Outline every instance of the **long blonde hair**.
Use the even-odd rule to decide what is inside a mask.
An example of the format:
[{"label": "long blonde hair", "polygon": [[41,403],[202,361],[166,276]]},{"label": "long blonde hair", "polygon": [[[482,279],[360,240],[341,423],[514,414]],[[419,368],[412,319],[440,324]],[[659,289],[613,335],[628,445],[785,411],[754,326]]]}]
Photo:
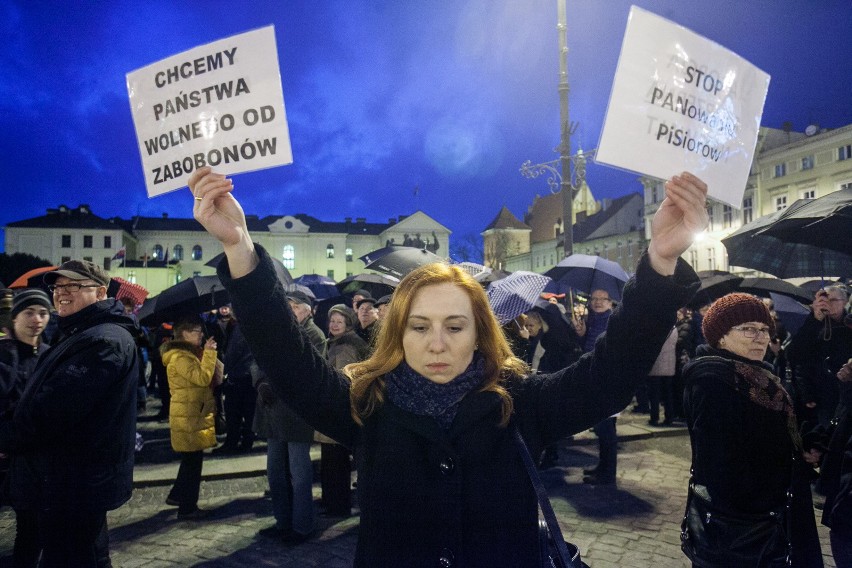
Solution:
[{"label": "long blonde hair", "polygon": [[472,303],[478,349],[485,362],[483,382],[480,391],[493,391],[502,398],[501,426],[507,424],[513,409],[511,396],[503,385],[504,381],[522,377],[530,370],[521,359],[515,357],[491,308],[482,286],[463,270],[455,266],[442,263],[434,263],[417,268],[405,277],[395,291],[388,307],[388,314],[379,329],[373,355],[364,361],[347,365],[343,371],[351,378],[350,400],[353,418],[360,424],[384,403],[384,376],[404,361],[403,337],[413,301],[422,288],[432,285],[451,283],[466,293]]}]

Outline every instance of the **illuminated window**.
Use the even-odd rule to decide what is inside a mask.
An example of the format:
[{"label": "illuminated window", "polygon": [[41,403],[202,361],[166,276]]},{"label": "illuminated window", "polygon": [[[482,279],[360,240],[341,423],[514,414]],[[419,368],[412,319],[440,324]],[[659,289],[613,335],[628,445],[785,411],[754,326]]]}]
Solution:
[{"label": "illuminated window", "polygon": [[293,270],[295,267],[295,250],[293,245],[285,245],[283,248],[282,259],[283,265],[289,270]]},{"label": "illuminated window", "polygon": [[782,210],[786,208],[787,206],[787,197],[786,195],[784,196],[777,196],[775,199],[775,207],[776,211]]},{"label": "illuminated window", "polygon": [[813,169],[814,165],[814,156],[810,155],[802,158],[801,165],[801,170],[808,170]]},{"label": "illuminated window", "polygon": [[743,217],[743,224],[746,224],[752,221],[753,217],[753,201],[751,197],[743,199],[743,207],[742,211]]},{"label": "illuminated window", "polygon": [[173,247],[173,250],[172,259],[180,261],[183,260],[183,246],[178,244]]},{"label": "illuminated window", "polygon": [[351,248],[346,248],[345,251],[346,261],[349,262],[353,261],[353,252]]},{"label": "illuminated window", "polygon": [[732,226],[733,208],[729,205],[723,205],[723,228],[729,228]]},{"label": "illuminated window", "polygon": [[776,164],[775,167],[774,176],[775,178],[784,177],[786,174],[786,166],[785,162],[780,164]]},{"label": "illuminated window", "polygon": [[199,245],[195,245],[192,250],[192,260],[197,261],[202,259],[202,247]]},{"label": "illuminated window", "polygon": [[326,250],[326,255],[327,259],[334,259],[335,254],[335,250],[333,244],[328,244]]},{"label": "illuminated window", "polygon": [[164,250],[161,244],[155,244],[152,250],[152,255],[154,260],[162,260],[163,258],[163,254]]}]

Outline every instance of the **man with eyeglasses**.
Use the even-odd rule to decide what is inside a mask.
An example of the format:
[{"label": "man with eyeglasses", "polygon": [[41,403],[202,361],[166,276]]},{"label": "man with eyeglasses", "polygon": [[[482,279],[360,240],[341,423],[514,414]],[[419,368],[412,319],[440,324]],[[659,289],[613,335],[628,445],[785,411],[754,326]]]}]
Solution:
[{"label": "man with eyeglasses", "polygon": [[822,427],[828,428],[835,415],[840,397],[840,391],[836,374],[852,355],[852,327],[846,307],[848,292],[844,285],[833,285],[817,292],[809,315],[793,337],[788,348],[788,355],[794,370],[794,378],[805,413],[803,420],[816,419]]},{"label": "man with eyeglasses", "polygon": [[132,331],[136,329],[136,322],[126,315],[120,301],[106,298],[110,277],[97,265],[89,261],[72,260],[45,274],[44,280],[53,294],[53,302],[58,314],[60,332],[51,349],[39,359],[15,411],[13,421],[0,426],[0,452],[13,454],[14,458],[9,474],[11,503],[35,510],[42,553],[41,567],[79,567],[110,566],[105,512],[119,507],[131,497],[134,457],[136,406],[136,388],[140,364]]}]

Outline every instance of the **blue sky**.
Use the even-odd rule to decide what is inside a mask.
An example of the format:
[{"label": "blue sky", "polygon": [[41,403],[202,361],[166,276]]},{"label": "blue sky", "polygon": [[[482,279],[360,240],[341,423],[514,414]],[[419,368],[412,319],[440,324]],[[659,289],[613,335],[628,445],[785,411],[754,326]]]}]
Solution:
[{"label": "blue sky", "polygon": [[[543,179],[529,180],[518,174],[522,161],[553,161],[559,140],[557,0],[448,0],[396,1],[256,0],[154,1],[123,0],[78,2],[5,0],[0,5],[0,118],[0,172],[3,182],[0,224],[44,214],[47,207],[88,203],[100,217],[143,215],[191,216],[186,190],[149,200],[146,194],[125,85],[124,74],[189,48],[274,23],[295,164],[236,176],[237,195],[248,212],[260,215],[306,213],[331,222],[354,216],[377,222],[421,209],[451,229],[455,238],[482,231],[504,204],[520,217],[535,195],[549,191]],[[848,0],[718,0],[712,3],[689,0],[633,0],[635,4],[681,24],[740,54],[772,76],[762,124],[778,128],[787,120],[800,132],[811,122],[831,129],[852,123],[852,3]],[[631,1],[567,0],[571,118],[580,125],[572,141],[573,149],[596,147]],[[634,175],[590,163],[586,176],[596,198],[616,197],[641,189]]]}]

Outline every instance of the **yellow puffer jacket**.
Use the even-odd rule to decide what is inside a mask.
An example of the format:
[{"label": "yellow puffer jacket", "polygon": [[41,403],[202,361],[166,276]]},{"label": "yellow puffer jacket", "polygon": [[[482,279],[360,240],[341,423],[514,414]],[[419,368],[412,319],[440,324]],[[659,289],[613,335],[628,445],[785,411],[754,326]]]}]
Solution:
[{"label": "yellow puffer jacket", "polygon": [[161,347],[162,359],[166,368],[171,396],[169,419],[172,448],[178,452],[193,452],[216,446],[217,441],[215,435],[215,402],[210,386],[216,363],[216,350],[204,350],[200,362],[195,353],[195,348],[192,344],[182,341],[169,341]]}]

